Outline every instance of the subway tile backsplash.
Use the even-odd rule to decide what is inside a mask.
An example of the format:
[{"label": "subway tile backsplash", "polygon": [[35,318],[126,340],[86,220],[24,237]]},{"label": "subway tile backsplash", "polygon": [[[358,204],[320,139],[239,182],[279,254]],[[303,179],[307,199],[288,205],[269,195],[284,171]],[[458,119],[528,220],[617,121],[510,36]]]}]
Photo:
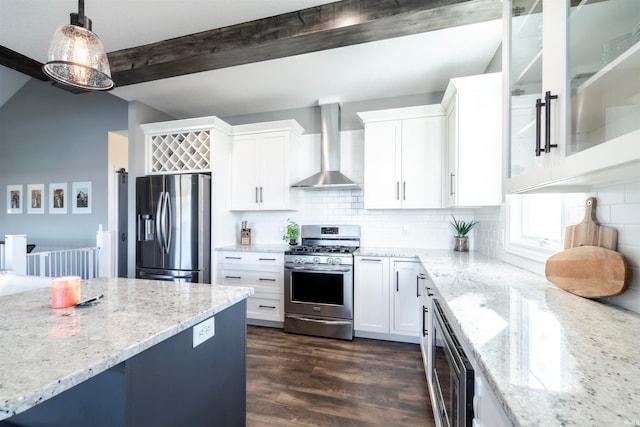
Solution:
[{"label": "subway tile backsplash", "polygon": [[[597,198],[596,216],[601,224],[616,228],[618,232],[618,252],[625,256],[630,266],[632,276],[630,285],[626,292],[619,296],[606,298],[607,301],[640,314],[640,179],[628,183],[609,186],[596,187],[585,196],[592,196]],[[512,255],[504,251],[505,209],[504,207],[476,209],[475,214],[475,219],[480,221],[476,231],[476,245],[475,249],[489,256],[494,257],[530,270],[540,274],[544,274],[544,264]],[[584,205],[569,209],[570,224],[580,223],[584,216]]]},{"label": "subway tile backsplash", "polygon": [[[474,219],[480,222],[470,234],[470,248],[484,254],[518,266],[544,276],[544,264],[507,253],[504,249],[505,223],[505,206],[471,209],[392,210],[364,210],[363,190],[345,191],[306,191],[302,193],[301,210],[293,212],[244,212],[239,219],[247,220],[254,231],[252,238],[254,243],[263,244],[282,243],[280,230],[290,217],[302,224],[360,224],[362,232],[361,245],[369,246],[445,249],[453,249],[453,230],[450,224],[452,212],[457,218],[467,220]],[[609,302],[640,313],[640,179],[629,183],[596,188],[587,195],[598,198],[597,217],[602,224],[614,227],[619,231],[618,249],[628,260],[632,270],[632,282],[630,288],[620,296],[608,298]],[[570,224],[579,223],[584,216],[584,205],[580,204],[570,210],[569,219]]]}]

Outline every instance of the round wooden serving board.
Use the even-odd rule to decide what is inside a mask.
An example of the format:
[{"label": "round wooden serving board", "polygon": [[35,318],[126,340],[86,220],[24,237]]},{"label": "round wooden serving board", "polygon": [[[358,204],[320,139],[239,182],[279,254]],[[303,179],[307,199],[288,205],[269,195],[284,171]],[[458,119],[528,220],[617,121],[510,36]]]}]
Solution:
[{"label": "round wooden serving board", "polygon": [[546,262],[545,273],[547,279],[561,288],[577,295],[588,298],[598,298],[618,295],[624,292],[629,285],[631,273],[626,259],[618,252],[601,247],[593,246],[581,246],[562,251],[550,257]]}]

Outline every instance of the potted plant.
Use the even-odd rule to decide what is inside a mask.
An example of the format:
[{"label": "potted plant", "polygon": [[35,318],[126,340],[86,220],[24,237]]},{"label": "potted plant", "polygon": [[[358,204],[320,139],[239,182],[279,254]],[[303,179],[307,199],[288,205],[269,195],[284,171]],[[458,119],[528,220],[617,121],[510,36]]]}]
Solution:
[{"label": "potted plant", "polygon": [[464,252],[468,252],[468,237],[467,235],[470,231],[478,222],[473,220],[468,222],[456,219],[453,215],[451,215],[453,220],[450,224],[456,229],[457,234],[454,238],[454,251]]},{"label": "potted plant", "polygon": [[286,241],[288,240],[290,245],[297,245],[297,240],[299,233],[299,225],[294,221],[290,219],[287,219],[287,223],[286,232],[282,237],[283,240]]}]

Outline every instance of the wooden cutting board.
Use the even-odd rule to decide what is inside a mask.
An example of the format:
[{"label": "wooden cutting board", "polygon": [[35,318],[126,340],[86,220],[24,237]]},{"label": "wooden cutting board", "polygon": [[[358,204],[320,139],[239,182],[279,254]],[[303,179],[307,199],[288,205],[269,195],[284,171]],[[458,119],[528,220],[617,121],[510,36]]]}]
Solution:
[{"label": "wooden cutting board", "polygon": [[597,298],[618,295],[626,290],[630,282],[631,272],[626,260],[619,252],[596,246],[581,246],[563,251],[552,256],[546,261],[545,274],[547,279],[561,288],[577,295],[588,298]]},{"label": "wooden cutting board", "polygon": [[597,246],[607,248],[615,251],[617,247],[617,230],[610,227],[600,225],[596,218],[596,210],[597,200],[593,197],[589,197],[586,202],[586,207],[584,219],[581,223],[566,227],[565,232],[564,249],[574,248],[580,246]]}]

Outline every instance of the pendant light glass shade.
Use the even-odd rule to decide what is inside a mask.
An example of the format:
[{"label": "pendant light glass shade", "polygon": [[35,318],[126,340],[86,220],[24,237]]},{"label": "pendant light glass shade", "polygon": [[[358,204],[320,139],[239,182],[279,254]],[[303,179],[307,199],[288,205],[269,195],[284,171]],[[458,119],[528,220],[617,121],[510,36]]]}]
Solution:
[{"label": "pendant light glass shade", "polygon": [[44,72],[53,79],[65,84],[75,87],[88,90],[110,90],[114,85],[111,75],[107,56],[101,41],[92,31],[77,25],[64,25],[56,29],[48,51],[47,62],[43,68]]}]

